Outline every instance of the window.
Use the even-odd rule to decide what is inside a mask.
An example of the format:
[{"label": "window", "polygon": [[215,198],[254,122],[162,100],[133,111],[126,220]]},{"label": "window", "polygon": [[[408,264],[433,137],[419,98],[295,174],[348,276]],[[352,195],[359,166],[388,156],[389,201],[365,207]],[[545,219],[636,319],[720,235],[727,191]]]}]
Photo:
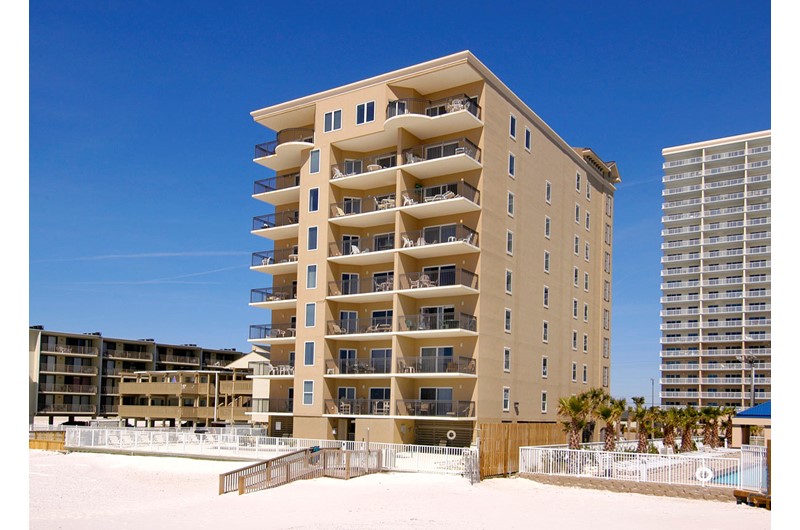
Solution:
[{"label": "window", "polygon": [[341,121],[342,113],[341,109],[325,113],[324,118],[324,132],[329,132],[341,129],[342,119]]},{"label": "window", "polygon": [[511,138],[516,139],[516,126],[517,122],[516,117],[512,114],[511,116],[510,114],[509,129],[509,134]]},{"label": "window", "polygon": [[541,377],[546,379],[548,376],[548,358],[545,356],[542,357],[541,368]]},{"label": "window", "polygon": [[312,264],[307,266],[306,281],[306,289],[315,289],[317,286],[317,264]]},{"label": "window", "polygon": [[548,251],[544,251],[544,271],[548,273],[550,272],[550,254]]},{"label": "window", "polygon": [[613,212],[613,197],[609,195],[606,195],[605,206],[606,206],[605,210],[607,216],[611,217]]},{"label": "window", "polygon": [[312,302],[305,305],[305,327],[314,327],[315,325],[316,304]]},{"label": "window", "polygon": [[508,387],[503,387],[503,400],[502,404],[503,408],[503,411],[509,411],[510,409],[510,388]]},{"label": "window", "polygon": [[511,332],[511,316],[512,314],[511,309],[506,308],[505,313],[504,328],[506,332]]},{"label": "window", "polygon": [[587,231],[590,230],[590,213],[587,211],[585,215],[585,228]]},{"label": "window", "polygon": [[546,309],[547,308],[549,307],[549,287],[544,285],[543,290],[543,305]]},{"label": "window", "polygon": [[578,287],[579,283],[579,271],[578,267],[574,267],[573,272],[573,283],[574,287]]},{"label": "window", "polygon": [[308,228],[308,241],[307,248],[309,251],[317,249],[317,241],[318,227],[313,226]]},{"label": "window", "polygon": [[505,290],[507,294],[512,294],[512,271],[507,269],[506,271]]},{"label": "window", "polygon": [[591,199],[591,187],[589,184],[588,180],[587,179],[586,188],[586,199],[590,201]]},{"label": "window", "polygon": [[588,353],[588,335],[584,333],[583,336],[583,353]]},{"label": "window", "polygon": [[603,297],[605,301],[610,301],[610,294],[611,290],[609,281],[605,280],[604,282],[604,286]]},{"label": "window", "polygon": [[588,379],[588,368],[586,364],[584,364],[582,368],[582,382],[587,385]]},{"label": "window", "polygon": [[609,338],[603,338],[603,357],[605,358],[609,358],[610,356],[610,342]]},{"label": "window", "polygon": [[610,273],[611,260],[611,256],[609,252],[605,252],[604,257],[604,272],[609,273]]},{"label": "window", "polygon": [[546,181],[545,197],[546,203],[550,204],[551,202],[551,183],[548,181]]},{"label": "window", "polygon": [[573,318],[576,319],[578,318],[578,301],[577,299],[573,299]]},{"label": "window", "polygon": [[508,194],[507,211],[509,216],[512,217],[514,216],[514,195],[513,193],[509,191]]},{"label": "window", "polygon": [[543,413],[547,413],[547,392],[542,390],[541,395],[541,412]]},{"label": "window", "polygon": [[513,255],[513,232],[509,230],[507,230],[507,240],[506,251],[508,255]]},{"label": "window", "polygon": [[579,236],[575,235],[574,238],[574,246],[573,244],[574,249],[574,253],[576,256],[579,255],[580,249],[580,240]]},{"label": "window", "polygon": [[313,174],[315,173],[319,173],[320,169],[320,150],[314,150],[310,152],[310,163],[309,172]]},{"label": "window", "polygon": [[586,272],[584,274],[584,289],[587,293],[589,290],[589,274],[590,273]]},{"label": "window", "polygon": [[305,380],[303,383],[303,405],[313,405],[313,398],[314,380]]},{"label": "window", "polygon": [[304,366],[310,366],[314,365],[315,359],[315,344],[312,340],[304,343]]},{"label": "window", "polygon": [[572,333],[572,350],[577,350],[578,334],[577,330],[573,330]]},{"label": "window", "polygon": [[579,224],[580,222],[580,207],[577,203],[575,206],[575,222]]},{"label": "window", "polygon": [[504,351],[504,358],[503,356],[504,362],[504,371],[506,372],[510,372],[510,365],[511,349],[505,346]]},{"label": "window", "polygon": [[576,191],[579,192],[581,191],[581,175],[578,173],[576,173]]},{"label": "window", "polygon": [[525,149],[529,151],[531,150],[531,132],[530,130],[527,126],[525,129],[525,135],[524,139],[525,143]]},{"label": "window", "polygon": [[515,177],[515,156],[511,153],[509,153],[508,160],[508,172],[509,176],[514,177]]},{"label": "window", "polygon": [[604,309],[603,316],[603,325],[604,329],[608,330],[609,329],[610,319],[610,314],[608,309]]},{"label": "window", "polygon": [[549,216],[545,216],[544,234],[547,239],[550,239],[551,233],[551,220]]},{"label": "window", "polygon": [[546,320],[543,324],[542,337],[543,342],[548,342],[549,336],[549,324]]},{"label": "window", "polygon": [[588,322],[589,318],[589,307],[588,303],[584,303],[583,312],[583,318],[584,322]]},{"label": "window", "polygon": [[611,243],[611,226],[607,223],[605,224],[604,235],[605,243],[610,245]]},{"label": "window", "polygon": [[577,381],[577,363],[573,361],[572,365],[571,376],[572,381],[575,382]]},{"label": "window", "polygon": [[375,104],[374,100],[369,102],[357,105],[356,114],[356,124],[358,125],[374,121],[375,117]]},{"label": "window", "polygon": [[589,242],[586,242],[585,245],[585,261],[589,261],[590,259],[590,246]]},{"label": "window", "polygon": [[603,387],[608,387],[609,385],[609,371],[608,367],[603,367],[603,371],[602,382]]},{"label": "window", "polygon": [[319,188],[313,188],[309,190],[309,212],[315,212],[319,210]]}]

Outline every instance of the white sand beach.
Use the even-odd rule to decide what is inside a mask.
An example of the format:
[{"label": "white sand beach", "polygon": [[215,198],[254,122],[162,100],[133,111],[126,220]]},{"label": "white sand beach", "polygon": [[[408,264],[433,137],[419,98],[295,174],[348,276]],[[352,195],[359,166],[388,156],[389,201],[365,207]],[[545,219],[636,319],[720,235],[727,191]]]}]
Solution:
[{"label": "white sand beach", "polygon": [[218,495],[218,474],[241,467],[245,463],[177,458],[81,453],[64,453],[30,450],[29,455],[29,528],[34,529],[124,529],[227,528],[244,527],[286,529],[356,529],[379,528],[383,530],[416,528],[503,529],[541,528],[578,529],[594,528],[631,529],[770,529],[771,511],[723,502],[659,497],[544,485],[520,478],[486,480],[473,486],[462,477],[415,474],[380,474],[343,481],[330,478],[301,481],[270,490],[240,496],[236,494]]}]

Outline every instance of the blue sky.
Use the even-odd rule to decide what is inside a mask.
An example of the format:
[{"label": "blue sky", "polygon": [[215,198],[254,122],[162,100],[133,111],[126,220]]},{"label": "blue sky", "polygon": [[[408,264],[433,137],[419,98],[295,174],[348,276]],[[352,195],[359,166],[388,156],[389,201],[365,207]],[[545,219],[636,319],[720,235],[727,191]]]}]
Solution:
[{"label": "blue sky", "polygon": [[253,123],[249,111],[467,49],[471,51],[571,145],[592,147],[602,158],[618,162],[622,177],[616,198],[612,356],[612,393],[619,397],[650,396],[652,377],[659,381],[661,148],[771,128],[770,3],[728,0],[696,2],[528,2],[509,2],[405,3],[400,7],[367,2],[321,3],[297,2],[32,2],[29,14],[29,324],[61,331],[85,332],[248,351],[248,325],[266,322],[264,311],[248,307],[249,290],[267,285],[263,275],[249,271],[250,253],[268,248],[264,240],[249,234],[252,217],[268,211],[251,197],[253,182],[270,174],[252,162],[253,145],[273,139],[273,133]]}]

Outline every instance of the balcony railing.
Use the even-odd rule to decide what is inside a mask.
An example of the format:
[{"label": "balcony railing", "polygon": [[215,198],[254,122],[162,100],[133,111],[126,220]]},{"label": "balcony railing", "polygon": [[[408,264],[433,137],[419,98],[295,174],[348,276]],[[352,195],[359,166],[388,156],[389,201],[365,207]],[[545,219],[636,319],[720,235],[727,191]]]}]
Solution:
[{"label": "balcony railing", "polygon": [[279,131],[276,136],[276,140],[256,145],[254,158],[259,158],[274,155],[276,151],[277,146],[289,142],[305,142],[313,144],[314,138],[314,130],[306,128],[291,128]]},{"label": "balcony railing", "polygon": [[65,364],[51,364],[47,363],[40,366],[40,372],[51,372],[70,373],[92,375],[96,375],[98,371],[98,367],[93,366],[73,365]]},{"label": "balcony railing", "polygon": [[391,359],[383,358],[376,358],[372,359],[339,359],[333,362],[339,374],[387,374],[391,372]]},{"label": "balcony railing", "polygon": [[329,246],[329,256],[333,257],[347,255],[355,255],[364,253],[391,250],[395,249],[395,242],[394,233],[390,233],[385,235],[374,237],[355,239],[344,239],[333,242]]},{"label": "balcony railing", "polygon": [[481,108],[465,94],[460,94],[436,100],[431,100],[420,98],[404,98],[390,101],[387,106],[386,111],[386,119],[401,115],[410,114],[416,114],[434,117],[464,110],[468,111],[476,117],[480,119],[481,115]]},{"label": "balcony railing", "polygon": [[390,210],[396,207],[396,198],[395,194],[388,194],[383,196],[370,196],[363,198],[351,198],[345,201],[331,204],[331,215],[333,218],[382,211]]},{"label": "balcony railing", "polygon": [[39,406],[39,412],[44,413],[76,413],[93,414],[95,411],[95,406],[90,404],[50,404],[46,405]]},{"label": "balcony railing", "polygon": [[389,415],[391,412],[391,407],[390,400],[386,399],[325,399],[326,414],[351,415]]},{"label": "balcony railing", "polygon": [[284,323],[284,324],[251,325],[249,336],[251,340],[257,339],[276,338],[289,338],[294,337],[296,333],[296,329],[293,324]]},{"label": "balcony railing", "polygon": [[392,331],[392,316],[384,317],[362,318],[353,319],[333,320],[327,321],[329,335],[340,335],[370,333],[384,333]]},{"label": "balcony railing", "polygon": [[251,267],[271,265],[279,263],[283,263],[296,262],[298,258],[297,251],[292,249],[280,249],[274,250],[253,253],[251,263]]},{"label": "balcony railing", "polygon": [[153,358],[153,354],[150,352],[145,352],[122,350],[103,350],[103,357],[113,358],[130,359],[146,361],[151,361]]},{"label": "balcony railing", "polygon": [[397,360],[397,373],[447,373],[476,374],[476,360],[467,357],[439,356],[427,356],[425,357],[406,357]]},{"label": "balcony railing", "polygon": [[332,165],[331,168],[331,179],[335,179],[357,175],[368,172],[391,168],[397,166],[397,156],[396,152],[388,152],[359,159],[348,159],[341,163]]},{"label": "balcony railing", "polygon": [[61,345],[51,346],[47,344],[43,344],[41,348],[42,352],[62,354],[72,354],[79,355],[96,356],[98,352],[98,347],[69,345]]},{"label": "balcony railing", "polygon": [[278,301],[291,300],[296,299],[296,290],[291,290],[268,288],[251,289],[250,303],[258,303]]},{"label": "balcony railing", "polygon": [[160,363],[182,364],[195,365],[199,365],[200,361],[199,357],[195,357],[179,355],[172,355],[168,354],[159,359]]},{"label": "balcony railing", "polygon": [[270,399],[257,398],[253,398],[252,412],[257,413],[293,413],[293,399],[269,398]]},{"label": "balcony railing", "polygon": [[458,315],[438,314],[407,315],[398,317],[398,331],[420,331],[437,330],[460,329],[474,332],[477,331],[477,320],[475,316],[463,313]]},{"label": "balcony railing", "polygon": [[294,361],[284,362],[275,360],[274,364],[271,362],[254,362],[249,364],[249,368],[253,369],[253,375],[260,376],[294,375]]},{"label": "balcony railing", "polygon": [[429,416],[452,417],[461,417],[466,418],[475,416],[475,401],[418,400],[397,400],[397,409],[398,415],[405,416]]},{"label": "balcony railing", "polygon": [[361,278],[354,278],[346,280],[334,281],[329,282],[329,296],[353,295],[366,293],[385,292],[394,290],[394,277],[390,275],[378,278],[373,277]]},{"label": "balcony railing", "polygon": [[460,269],[442,270],[435,270],[424,272],[416,272],[400,275],[399,280],[399,290],[412,289],[418,289],[434,287],[451,286],[461,285],[474,289],[478,289],[478,277],[474,272],[458,268]]},{"label": "balcony railing", "polygon": [[252,230],[258,230],[293,225],[299,223],[299,214],[295,211],[285,211],[254,217],[253,220]]},{"label": "balcony railing", "polygon": [[299,186],[300,182],[300,173],[292,173],[294,174],[271,177],[254,182],[254,195],[290,188]]},{"label": "balcony railing", "polygon": [[419,230],[406,232],[401,235],[403,243],[403,248],[417,247],[444,243],[463,242],[471,245],[475,247],[479,247],[478,233],[470,228],[463,225],[449,225],[429,227]]},{"label": "balcony railing", "polygon": [[479,162],[481,161],[481,153],[479,148],[469,140],[465,138],[459,138],[435,143],[419,145],[403,151],[403,159],[405,164],[410,164],[452,156],[464,154]]},{"label": "balcony railing", "polygon": [[41,383],[39,387],[40,392],[55,393],[68,393],[91,394],[95,394],[97,391],[97,387],[92,385],[68,384],[59,384]]},{"label": "balcony railing", "polygon": [[480,192],[473,186],[463,180],[436,185],[418,188],[404,192],[403,197],[403,206],[413,205],[419,203],[428,203],[455,198],[463,197],[476,204],[480,205]]}]

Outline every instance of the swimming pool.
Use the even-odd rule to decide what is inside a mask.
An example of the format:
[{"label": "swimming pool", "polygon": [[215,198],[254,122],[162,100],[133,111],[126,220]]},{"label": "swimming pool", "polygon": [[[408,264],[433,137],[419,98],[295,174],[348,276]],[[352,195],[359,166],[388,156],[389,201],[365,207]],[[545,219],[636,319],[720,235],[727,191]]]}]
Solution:
[{"label": "swimming pool", "polygon": [[756,491],[766,491],[768,478],[767,473],[767,468],[764,466],[754,466],[743,470],[740,484],[740,471],[736,471],[715,477],[711,482],[730,487],[740,488]]}]

